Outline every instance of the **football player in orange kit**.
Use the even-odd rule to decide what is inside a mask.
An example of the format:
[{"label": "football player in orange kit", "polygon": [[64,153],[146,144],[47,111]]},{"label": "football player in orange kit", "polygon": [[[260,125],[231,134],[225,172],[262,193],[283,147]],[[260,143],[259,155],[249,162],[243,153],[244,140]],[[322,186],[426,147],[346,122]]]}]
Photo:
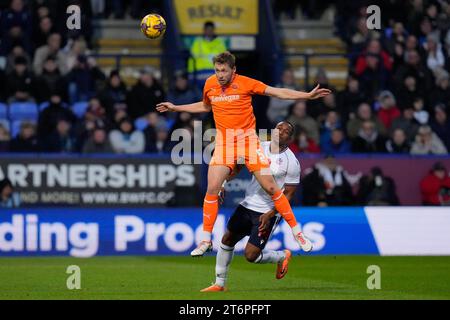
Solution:
[{"label": "football player in orange kit", "polygon": [[253,112],[252,101],[252,95],[264,95],[287,100],[309,99],[309,100],[321,98],[331,93],[331,91],[317,86],[309,93],[283,88],[271,87],[257,80],[237,74],[234,55],[228,52],[224,52],[213,58],[216,73],[206,80],[203,93],[203,101],[186,105],[174,105],[169,102],[164,102],[157,105],[157,111],[162,112],[179,112],[200,113],[212,111],[217,129],[215,150],[208,169],[208,183],[207,190],[203,205],[203,237],[197,248],[191,252],[191,256],[202,256],[207,252],[212,250],[212,230],[218,214],[219,206],[219,193],[222,186],[239,161],[244,160],[247,168],[254,176],[261,186],[271,197],[277,210],[286,221],[292,229],[294,237],[305,252],[312,251],[312,244],[302,233],[294,215],[288,200],[276,183],[270,172],[270,164],[260,147],[259,138],[256,133],[256,120]]}]

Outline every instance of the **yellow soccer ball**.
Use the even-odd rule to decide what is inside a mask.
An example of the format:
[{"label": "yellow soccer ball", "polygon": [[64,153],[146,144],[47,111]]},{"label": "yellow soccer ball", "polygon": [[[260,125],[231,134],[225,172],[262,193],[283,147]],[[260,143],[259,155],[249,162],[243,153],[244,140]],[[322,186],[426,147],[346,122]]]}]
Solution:
[{"label": "yellow soccer ball", "polygon": [[141,30],[143,34],[147,37],[151,39],[156,39],[164,35],[166,28],[166,23],[163,17],[157,14],[148,14],[142,19],[141,24]]}]

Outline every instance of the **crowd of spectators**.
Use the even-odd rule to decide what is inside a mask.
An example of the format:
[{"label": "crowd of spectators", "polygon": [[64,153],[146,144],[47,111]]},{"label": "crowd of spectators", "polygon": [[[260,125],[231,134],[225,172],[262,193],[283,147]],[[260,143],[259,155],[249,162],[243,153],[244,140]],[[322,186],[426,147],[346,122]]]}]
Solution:
[{"label": "crowd of spectators", "polygon": [[[450,61],[450,1],[415,1],[350,1],[337,1],[336,31],[346,43],[350,60],[349,75],[344,90],[339,91],[329,84],[325,70],[319,69],[314,82],[333,90],[333,94],[319,101],[306,102],[288,102],[275,99],[271,99],[266,117],[274,124],[286,117],[300,129],[292,147],[298,152],[336,154],[349,152],[358,153],[383,153],[420,155],[439,154],[448,154],[450,147],[450,87],[449,83]],[[368,30],[367,25],[367,4],[377,4],[381,6],[382,26],[381,30]],[[297,89],[292,70],[285,70],[279,86]],[[280,5],[289,2],[283,0]]]},{"label": "crowd of spectators", "polygon": [[[184,72],[175,73],[168,89],[163,87],[150,69],[141,70],[137,83],[130,88],[125,85],[117,69],[106,75],[89,54],[92,33],[88,26],[81,31],[69,32],[61,26],[64,16],[58,8],[71,4],[78,4],[83,7],[84,23],[88,24],[93,16],[107,17],[109,12],[121,17],[128,11],[132,16],[135,8],[145,5],[139,1],[91,1],[14,0],[1,3],[0,83],[0,102],[12,106],[18,103],[35,103],[40,111],[36,118],[18,122],[4,118],[0,119],[0,152],[108,152],[123,153],[166,152],[171,150],[170,133],[177,128],[193,129],[195,117],[186,113],[162,117],[155,113],[154,105],[166,99],[176,104],[194,102],[201,99],[201,93]],[[449,82],[450,60],[450,8],[445,1],[417,1],[404,1],[405,16],[384,16],[382,30],[366,30],[364,2],[356,1],[358,15],[336,26],[338,33],[345,29],[345,40],[353,57],[345,89],[338,90],[329,84],[326,70],[319,68],[314,81],[333,90],[333,94],[316,101],[286,101],[270,98],[267,111],[267,120],[273,126],[280,120],[287,119],[299,128],[290,148],[296,152],[333,154],[352,153],[385,153],[423,155],[430,154],[447,154],[450,149],[450,86]],[[277,86],[303,90],[311,89],[297,87],[293,70],[286,69]],[[345,5],[337,2],[337,22],[341,20]],[[313,5],[307,0],[301,5],[307,8]],[[398,1],[390,2],[400,6]]]}]

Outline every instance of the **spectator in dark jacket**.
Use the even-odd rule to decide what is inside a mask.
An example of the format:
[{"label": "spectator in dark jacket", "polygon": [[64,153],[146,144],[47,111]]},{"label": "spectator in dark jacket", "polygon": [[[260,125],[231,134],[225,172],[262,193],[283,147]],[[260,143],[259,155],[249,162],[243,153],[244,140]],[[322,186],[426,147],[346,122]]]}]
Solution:
[{"label": "spectator in dark jacket", "polygon": [[6,86],[5,93],[7,99],[13,98],[17,91],[24,92],[31,96],[34,94],[34,84],[35,78],[32,72],[28,70],[27,66],[27,62],[25,57],[20,56],[15,59],[14,64],[14,70],[7,75],[5,84],[1,84]]},{"label": "spectator in dark jacket", "polygon": [[346,124],[350,117],[354,117],[357,111],[358,106],[365,101],[366,97],[365,98],[364,90],[357,77],[353,75],[349,75],[347,82],[346,88],[338,94],[338,102],[339,108],[341,112],[342,118],[343,123]]},{"label": "spectator in dark jacket", "polygon": [[101,103],[105,108],[108,114],[112,114],[116,109],[126,109],[127,89],[125,84],[122,80],[118,71],[114,69],[110,74],[106,87],[100,92],[99,97]]},{"label": "spectator in dark jacket", "polygon": [[74,67],[67,76],[67,81],[69,84],[69,98],[71,103],[82,101],[87,101],[93,96],[97,89],[99,82],[104,81],[105,78],[103,72],[95,65],[95,61],[93,58],[87,59],[87,56],[81,55],[77,57],[77,61]]},{"label": "spectator in dark jacket", "polygon": [[431,120],[430,125],[432,129],[442,141],[448,150],[450,150],[450,120],[446,111],[445,105],[439,103],[434,109],[434,116]]},{"label": "spectator in dark jacket", "polygon": [[422,201],[424,205],[438,206],[443,205],[450,205],[450,179],[449,174],[443,164],[438,162],[434,164],[431,171],[421,180],[420,184],[420,188],[422,196]]},{"label": "spectator in dark jacket", "polygon": [[380,153],[385,152],[385,140],[380,136],[375,127],[375,124],[371,121],[365,121],[362,125],[358,135],[352,142],[352,151],[356,153]]},{"label": "spectator in dark jacket", "polygon": [[399,205],[399,201],[398,197],[396,193],[396,188],[395,183],[393,179],[384,175],[381,169],[377,167],[373,167],[368,175],[364,176],[360,179],[358,192],[357,197],[361,205],[380,206]]},{"label": "spectator in dark jacket", "polygon": [[197,87],[192,87],[189,85],[188,78],[187,74],[178,72],[175,76],[175,85],[173,89],[169,91],[167,99],[177,105],[190,104],[201,100],[201,93],[197,91]]},{"label": "spectator in dark jacket", "polygon": [[75,151],[76,145],[76,140],[72,130],[71,122],[64,118],[60,118],[62,119],[57,120],[55,132],[44,138],[44,142],[43,146],[44,150],[48,152],[63,153],[71,153]]},{"label": "spectator in dark jacket", "polygon": [[392,132],[391,137],[386,143],[386,148],[387,152],[391,153],[400,154],[409,154],[411,146],[407,139],[406,135],[403,129],[399,128],[397,128]]},{"label": "spectator in dark jacket", "polygon": [[57,122],[58,120],[63,118],[70,122],[73,126],[77,119],[73,112],[63,103],[60,95],[56,94],[52,94],[50,101],[50,105],[41,112],[39,116],[38,134],[40,138],[44,139],[55,131]]},{"label": "spectator in dark jacket", "polygon": [[36,128],[34,124],[29,122],[22,122],[18,136],[11,141],[10,148],[10,152],[23,153],[30,153],[39,152],[40,150],[39,142],[36,133]]},{"label": "spectator in dark jacket", "polygon": [[163,89],[153,76],[153,74],[145,70],[141,74],[141,75],[137,84],[132,88],[127,100],[128,102],[128,115],[134,119],[141,117],[154,110],[156,105],[164,100],[165,96]]},{"label": "spectator in dark jacket", "polygon": [[55,56],[49,56],[45,61],[42,74],[36,78],[36,95],[38,103],[44,102],[49,100],[52,94],[56,92],[60,94],[63,100],[67,100],[67,94],[65,78],[60,74],[56,61]]}]

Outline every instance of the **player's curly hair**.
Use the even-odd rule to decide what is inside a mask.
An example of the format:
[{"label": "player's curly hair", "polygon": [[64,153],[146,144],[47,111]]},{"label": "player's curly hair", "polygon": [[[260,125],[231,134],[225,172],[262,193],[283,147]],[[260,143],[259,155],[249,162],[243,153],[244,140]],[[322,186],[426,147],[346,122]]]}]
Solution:
[{"label": "player's curly hair", "polygon": [[220,64],[228,64],[232,70],[234,68],[236,64],[236,60],[235,56],[228,51],[226,51],[224,52],[219,54],[213,58],[213,64],[219,63]]}]

